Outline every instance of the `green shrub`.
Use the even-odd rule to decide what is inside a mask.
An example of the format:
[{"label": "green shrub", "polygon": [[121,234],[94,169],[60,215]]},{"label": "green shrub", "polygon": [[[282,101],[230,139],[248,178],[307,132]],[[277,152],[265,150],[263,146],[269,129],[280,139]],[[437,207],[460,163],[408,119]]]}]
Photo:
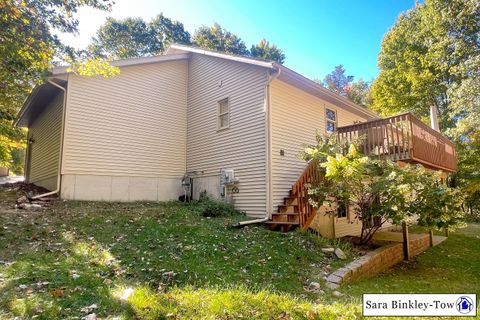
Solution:
[{"label": "green shrub", "polygon": [[200,208],[200,214],[205,217],[215,217],[230,216],[239,214],[239,212],[234,208],[233,204],[223,202],[213,199],[204,193],[201,193],[199,202]]}]

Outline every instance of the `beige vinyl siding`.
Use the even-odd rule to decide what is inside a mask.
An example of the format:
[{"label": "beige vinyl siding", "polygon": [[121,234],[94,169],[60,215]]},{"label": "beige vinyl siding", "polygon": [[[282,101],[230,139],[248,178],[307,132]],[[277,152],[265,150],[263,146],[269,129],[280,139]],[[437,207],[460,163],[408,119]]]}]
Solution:
[{"label": "beige vinyl siding", "polygon": [[188,60],[166,62],[121,68],[120,75],[108,78],[71,75],[69,81],[66,115],[65,144],[63,156],[62,174],[70,175],[141,177],[163,177],[180,178],[185,172],[186,129],[186,114],[187,100],[186,93]]},{"label": "beige vinyl siding", "polygon": [[[265,216],[266,208],[266,136],[264,104],[267,75],[267,69],[218,58],[192,54],[189,69],[187,159],[187,172],[196,171],[198,178],[194,180],[199,184],[219,181],[219,173],[221,168],[235,169],[235,177],[240,180],[238,187],[240,192],[233,196],[236,207],[251,216]],[[218,101],[229,98],[229,128],[219,131],[217,127],[217,115]],[[218,184],[214,189],[219,190]],[[204,177],[204,182],[199,181]]]},{"label": "beige vinyl siding", "polygon": [[343,218],[335,217],[335,237],[337,238],[347,236],[361,236],[362,223],[356,216],[354,210],[356,209],[351,205],[347,217]]},{"label": "beige vinyl siding", "polygon": [[[325,107],[337,111],[337,126],[352,124],[356,121],[366,121],[357,115],[328,103],[321,99],[286,83],[275,79],[271,84],[270,92],[271,154],[272,200],[272,212],[276,212],[278,205],[283,204],[283,198],[287,196],[292,185],[298,178],[306,167],[306,162],[298,157],[305,144],[311,144],[315,142],[315,135],[316,131],[325,135],[326,120],[325,115]],[[280,155],[280,150],[284,150],[284,156]]]},{"label": "beige vinyl siding", "polygon": [[35,141],[29,146],[30,162],[28,176],[28,181],[44,187],[50,190],[54,190],[57,186],[57,182],[59,161],[60,144],[62,117],[63,93],[59,93],[38,117],[34,120],[29,129],[29,138]]}]

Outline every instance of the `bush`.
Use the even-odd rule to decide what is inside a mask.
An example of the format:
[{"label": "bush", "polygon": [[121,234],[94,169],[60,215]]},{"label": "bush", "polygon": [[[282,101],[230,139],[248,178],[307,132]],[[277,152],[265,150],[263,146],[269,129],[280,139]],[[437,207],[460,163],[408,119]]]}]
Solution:
[{"label": "bush", "polygon": [[452,229],[463,226],[464,217],[461,208],[463,197],[460,190],[454,190],[441,183],[438,173],[428,171],[420,165],[410,165],[402,166],[389,160],[380,160],[366,156],[360,152],[356,141],[350,144],[327,139],[317,139],[318,146],[308,146],[303,155],[304,159],[316,162],[320,175],[326,177],[321,181],[308,186],[309,203],[316,208],[325,207],[329,215],[336,216],[335,204],[341,202],[351,205],[357,219],[363,224],[360,239],[361,244],[368,243],[376,232],[388,221],[398,224],[412,220],[416,215],[418,224],[437,229]]},{"label": "bush", "polygon": [[230,216],[235,215],[240,213],[234,208],[233,204],[223,202],[213,199],[204,193],[201,193],[199,202],[200,208],[200,214],[205,217],[215,217]]}]

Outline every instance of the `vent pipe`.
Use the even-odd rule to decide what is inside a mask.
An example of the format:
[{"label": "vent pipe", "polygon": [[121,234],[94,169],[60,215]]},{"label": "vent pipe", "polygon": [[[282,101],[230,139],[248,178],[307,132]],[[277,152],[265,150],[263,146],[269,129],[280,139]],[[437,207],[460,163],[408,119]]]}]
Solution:
[{"label": "vent pipe", "polygon": [[439,129],[438,115],[438,112],[436,107],[433,103],[430,107],[430,114],[431,128],[437,131],[437,132],[441,131]]}]

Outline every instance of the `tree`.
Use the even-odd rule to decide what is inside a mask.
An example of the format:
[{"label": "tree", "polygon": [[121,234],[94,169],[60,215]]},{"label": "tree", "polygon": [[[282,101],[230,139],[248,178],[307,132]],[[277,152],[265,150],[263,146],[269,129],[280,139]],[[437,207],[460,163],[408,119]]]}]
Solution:
[{"label": "tree", "polygon": [[[478,36],[480,32],[480,3],[476,0],[427,0],[423,3],[417,3],[414,8],[401,15],[393,27],[384,37],[378,61],[380,72],[372,87],[372,108],[385,115],[409,111],[425,119],[429,114],[430,106],[434,105],[439,112],[440,129],[456,141],[459,161],[459,171],[454,181],[467,192],[473,192],[471,186],[480,175],[479,170],[469,164],[480,162],[480,152],[474,151],[478,148],[480,97],[480,42]],[[480,211],[480,198],[472,193],[470,204]]]},{"label": "tree", "polygon": [[475,0],[427,0],[423,3],[417,3],[415,7],[400,16],[392,29],[387,33],[382,42],[382,46],[378,61],[380,72],[372,87],[373,108],[384,114],[389,114],[406,111],[411,111],[421,117],[428,117],[430,105],[435,105],[440,113],[440,120],[442,129],[454,127],[456,120],[452,118],[451,109],[454,88],[459,86],[463,81],[473,77],[468,66],[470,60],[476,60],[480,53],[480,43],[477,38],[480,31],[480,4]]},{"label": "tree", "polygon": [[92,39],[92,43],[88,49],[94,56],[113,59],[123,59],[157,54],[161,53],[163,48],[162,44],[142,18],[128,18],[121,20],[117,20],[113,18],[107,18],[106,22],[97,30],[96,36]]},{"label": "tree", "polygon": [[99,28],[88,49],[89,52],[92,56],[113,59],[123,59],[137,57],[156,55],[163,53],[170,43],[182,43],[186,44],[190,43],[190,34],[184,30],[183,24],[177,21],[173,21],[162,14],[159,14],[148,23],[140,18],[128,18],[119,20],[112,18],[107,18],[106,22]]},{"label": "tree", "polygon": [[111,0],[67,0],[63,1],[49,0],[2,0],[0,4],[0,116],[0,165],[9,165],[13,150],[21,146],[25,136],[22,130],[12,129],[13,120],[26,97],[30,93],[32,86],[42,80],[50,67],[53,59],[64,60],[67,55],[71,59],[75,58],[74,50],[63,45],[55,34],[55,32],[77,33],[78,22],[74,15],[80,6],[88,6],[103,10],[109,10],[112,4]]},{"label": "tree", "polygon": [[262,39],[257,45],[252,45],[250,52],[250,56],[275,61],[283,65],[285,59],[285,55],[282,50],[278,48],[275,44],[270,45],[270,44],[266,39]]},{"label": "tree", "polygon": [[337,93],[343,96],[347,96],[347,89],[351,82],[353,81],[354,77],[345,75],[346,69],[341,65],[337,65],[333,71],[325,77],[322,84],[325,87],[332,91]]},{"label": "tree", "polygon": [[348,98],[357,104],[362,106],[367,107],[371,104],[370,91],[370,83],[363,80],[362,78],[357,81],[353,82],[345,88],[346,93],[346,97]]},{"label": "tree", "polygon": [[190,44],[190,33],[185,30],[184,26],[181,22],[177,21],[173,21],[165,16],[161,13],[154,18],[150,21],[149,25],[157,39],[158,42],[162,43],[163,50],[165,50],[169,45],[173,43],[184,44]]},{"label": "tree", "polygon": [[202,48],[233,54],[242,55],[248,55],[248,51],[245,44],[241,38],[234,34],[224,29],[216,22],[212,27],[203,26],[196,30],[193,36],[193,43],[198,46]]}]

